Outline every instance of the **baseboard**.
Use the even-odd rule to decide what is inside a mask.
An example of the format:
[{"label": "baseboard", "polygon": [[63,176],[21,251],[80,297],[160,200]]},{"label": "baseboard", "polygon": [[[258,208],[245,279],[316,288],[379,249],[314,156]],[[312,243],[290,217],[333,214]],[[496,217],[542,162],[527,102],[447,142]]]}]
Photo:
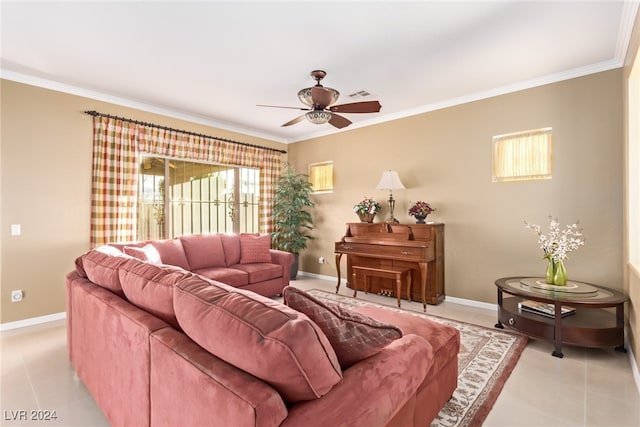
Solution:
[{"label": "baseboard", "polygon": [[54,321],[59,320],[66,319],[66,312],[61,312],[48,315],[31,318],[26,319],[17,321],[9,322],[0,324],[0,332],[24,327],[31,326]]},{"label": "baseboard", "polygon": [[627,350],[632,371],[635,383],[639,393],[640,393],[640,371],[638,367],[634,353],[628,341],[628,331],[625,330],[625,346]]},{"label": "baseboard", "polygon": [[[497,311],[497,304],[486,303],[478,301],[460,298],[445,296],[445,301],[458,304],[480,308]],[[311,277],[313,278],[335,282],[336,280],[335,276],[330,276],[322,275],[314,273],[300,271],[297,273],[301,276]],[[346,278],[341,278],[341,284],[346,285]]]},{"label": "baseboard", "polygon": [[495,311],[497,312],[497,308],[498,308],[497,304],[488,303],[460,298],[455,297],[445,296],[445,301],[458,304]]},{"label": "baseboard", "polygon": [[[321,275],[319,274],[301,271],[297,272],[300,276],[304,276],[332,282],[336,283],[336,277],[332,276]],[[346,279],[342,277],[341,281],[341,285],[342,284],[346,285]]]}]

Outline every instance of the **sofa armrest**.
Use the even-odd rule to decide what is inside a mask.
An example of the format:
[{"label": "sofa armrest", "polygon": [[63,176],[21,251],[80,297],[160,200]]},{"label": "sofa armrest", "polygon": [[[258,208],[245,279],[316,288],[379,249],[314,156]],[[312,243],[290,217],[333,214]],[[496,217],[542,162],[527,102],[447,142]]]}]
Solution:
[{"label": "sofa armrest", "polygon": [[404,406],[414,398],[433,361],[433,352],[430,344],[422,338],[415,335],[406,335],[392,343],[375,355],[359,362],[343,372],[343,380],[324,396],[316,400],[298,403],[289,409],[289,415],[281,426],[302,426],[308,427],[339,426],[386,426]]},{"label": "sofa armrest", "polygon": [[285,278],[285,286],[289,286],[289,282],[291,266],[294,262],[295,258],[293,254],[285,251],[270,249],[272,263],[281,265],[283,269],[283,278]]},{"label": "sofa armrest", "polygon": [[276,390],[262,381],[212,355],[183,334],[171,328],[166,328],[154,333],[151,338],[151,373],[150,377],[151,415],[151,423],[154,427],[195,426],[227,427],[233,426],[278,427],[286,417],[287,409],[284,402]]}]

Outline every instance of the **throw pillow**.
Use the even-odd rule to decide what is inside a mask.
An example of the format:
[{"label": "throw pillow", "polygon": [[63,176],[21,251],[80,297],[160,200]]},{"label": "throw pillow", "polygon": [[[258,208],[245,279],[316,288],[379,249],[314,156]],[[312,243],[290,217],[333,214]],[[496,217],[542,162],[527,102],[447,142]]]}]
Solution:
[{"label": "throw pillow", "polygon": [[160,264],[161,262],[160,256],[157,250],[150,244],[148,244],[143,247],[126,246],[123,248],[123,252],[128,255],[138,259],[142,261],[149,262],[155,264]]},{"label": "throw pillow", "polygon": [[191,270],[182,244],[180,238],[175,239],[161,240],[150,242],[160,255],[161,263],[171,265],[177,266],[189,271]]},{"label": "throw pillow", "polygon": [[270,250],[271,244],[271,240],[270,236],[266,234],[264,235],[241,233],[240,237],[241,255],[240,264],[261,263],[271,263],[271,258]]},{"label": "throw pillow", "polygon": [[294,287],[288,286],[283,291],[284,300],[285,304],[296,310],[305,314],[318,325],[327,337],[337,355],[342,370],[368,357],[372,356],[381,350],[391,342],[402,337],[403,333],[398,327],[380,322],[370,317],[347,310],[334,303],[321,301],[301,290]]}]

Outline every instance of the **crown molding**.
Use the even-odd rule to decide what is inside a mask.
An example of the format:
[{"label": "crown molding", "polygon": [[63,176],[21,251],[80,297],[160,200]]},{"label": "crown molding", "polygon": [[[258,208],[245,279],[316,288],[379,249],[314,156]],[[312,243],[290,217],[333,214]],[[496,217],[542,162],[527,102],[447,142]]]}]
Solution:
[{"label": "crown molding", "polygon": [[253,129],[240,127],[221,121],[217,121],[191,114],[188,114],[167,108],[145,103],[100,92],[90,90],[67,84],[34,76],[16,72],[0,68],[0,77],[4,79],[60,92],[130,108],[161,115],[194,123],[209,126],[250,136],[287,144],[291,141],[269,134],[262,133]]},{"label": "crown molding", "polygon": [[[16,72],[0,69],[0,77],[9,80],[118,105],[222,129],[286,144],[300,142],[315,138],[336,134],[417,115],[459,105],[549,84],[610,70],[622,67],[631,32],[622,28],[620,32],[626,35],[620,37],[618,47],[623,53],[618,54],[619,58],[544,76],[500,87],[426,105],[385,116],[357,122],[346,128],[339,130],[327,127],[298,138],[287,139],[264,133],[248,128],[244,128],[161,107],[82,88]],[[635,13],[638,9],[638,2],[634,2],[636,8],[628,7]],[[619,47],[622,39],[624,48]]]}]

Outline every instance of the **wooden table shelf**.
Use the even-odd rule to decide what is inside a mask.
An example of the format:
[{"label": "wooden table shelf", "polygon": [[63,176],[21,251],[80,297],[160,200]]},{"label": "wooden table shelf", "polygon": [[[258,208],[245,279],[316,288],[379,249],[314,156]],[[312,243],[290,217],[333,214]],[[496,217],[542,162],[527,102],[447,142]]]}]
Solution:
[{"label": "wooden table shelf", "polygon": [[[596,290],[590,294],[575,294],[559,293],[533,287],[522,282],[523,278],[530,282],[534,278],[516,277],[500,278],[495,282],[498,289],[498,322],[495,326],[502,329],[505,325],[531,337],[554,342],[553,356],[563,358],[561,346],[567,344],[588,347],[614,347],[618,351],[626,352],[624,345],[624,304],[629,298],[620,291],[575,281]],[[531,300],[554,304],[556,314],[553,318],[520,309],[518,304],[525,300]],[[567,305],[575,308],[575,313],[563,317],[559,314],[561,305]],[[504,293],[510,296],[504,297]]]}]

